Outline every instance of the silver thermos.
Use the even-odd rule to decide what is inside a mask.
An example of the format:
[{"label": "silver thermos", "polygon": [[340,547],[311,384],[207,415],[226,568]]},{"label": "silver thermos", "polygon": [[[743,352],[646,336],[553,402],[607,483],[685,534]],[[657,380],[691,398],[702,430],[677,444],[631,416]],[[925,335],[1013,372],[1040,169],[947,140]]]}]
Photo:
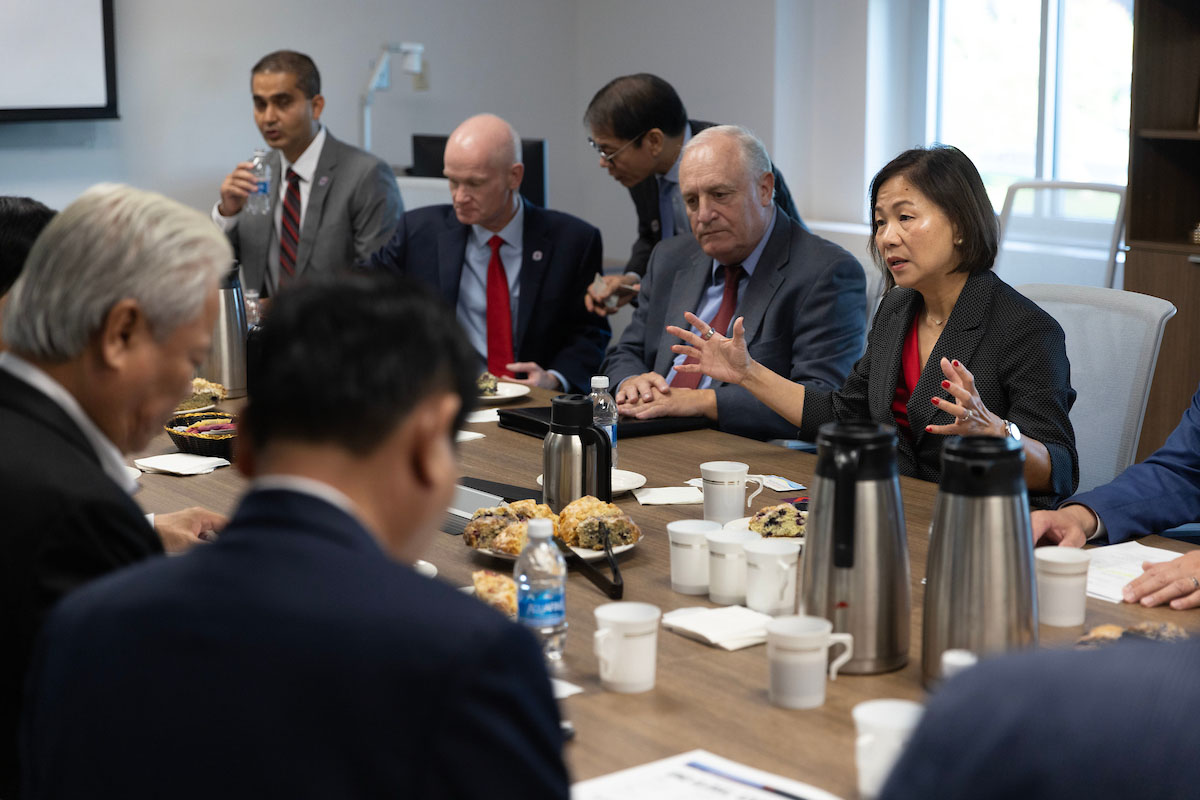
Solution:
[{"label": "silver thermos", "polygon": [[247,327],[245,305],[238,267],[236,263],[223,281],[219,291],[219,307],[209,356],[197,371],[199,377],[222,384],[227,389],[228,397],[239,397],[246,394],[246,343]]},{"label": "silver thermos", "polygon": [[1030,514],[1024,475],[1024,453],[1018,440],[986,437],[948,437],[942,451],[942,476],[931,525],[924,606],[922,680],[930,688],[939,681],[942,652],[951,648],[968,650],[979,656],[1037,644],[1037,607]]},{"label": "silver thermos", "polygon": [[552,399],[550,430],[543,442],[543,501],[556,513],[573,500],[590,494],[606,502],[611,502],[611,441],[606,431],[593,423],[593,403],[586,395],[571,394],[558,396]]},{"label": "silver thermos", "polygon": [[810,508],[803,559],[801,604],[799,613],[828,618],[835,632],[851,633],[854,645],[852,659],[841,668],[842,673],[867,674],[899,669],[908,662],[911,596],[909,562],[896,459],[896,436],[894,430],[865,420],[822,424],[817,436],[818,458],[810,494]]}]

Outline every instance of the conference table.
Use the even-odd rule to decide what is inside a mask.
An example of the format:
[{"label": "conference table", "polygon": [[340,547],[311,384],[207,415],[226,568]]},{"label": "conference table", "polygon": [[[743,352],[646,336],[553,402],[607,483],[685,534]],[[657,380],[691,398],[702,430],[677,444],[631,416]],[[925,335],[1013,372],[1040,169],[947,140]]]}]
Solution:
[{"label": "conference table", "polygon": [[[908,666],[894,672],[867,676],[844,675],[828,683],[825,705],[809,711],[783,710],[768,703],[766,647],[762,645],[728,652],[659,628],[656,686],[649,692],[627,696],[602,690],[591,642],[596,627],[592,610],[610,600],[583,576],[571,571],[567,585],[568,629],[562,677],[585,690],[562,701],[562,714],[573,723],[577,734],[565,749],[573,780],[583,780],[698,748],[850,798],[856,796],[852,707],[865,700],[886,697],[922,700],[925,696],[920,680],[921,629],[928,534],[937,485],[901,477],[912,581],[911,639]],[[706,429],[619,441],[619,468],[645,474],[648,487],[678,486],[699,474],[699,463],[711,460],[746,461],[752,473],[777,474],[811,486],[816,456]],[[712,606],[705,596],[687,596],[671,591],[669,573],[669,547],[664,525],[673,520],[703,518],[702,505],[641,506],[631,494],[614,499],[640,526],[644,537],[632,550],[617,556],[625,583],[624,600],[650,602],[665,612],[681,607]],[[465,426],[486,436],[458,445],[463,475],[533,488],[541,469],[541,440],[501,428],[494,422]],[[165,512],[196,504],[229,514],[247,483],[232,467],[188,478],[144,473],[137,498],[148,512]],[[1086,625],[1080,628],[1040,627],[1040,646],[1069,646],[1088,628],[1101,623],[1173,622],[1200,634],[1200,613],[1115,604],[1088,598]],[[483,568],[509,572],[513,563],[470,550],[457,535],[436,536],[424,557],[438,568],[438,578],[456,586],[471,586],[471,572]],[[753,501],[756,509],[802,492],[775,493],[767,488]],[[552,392],[538,390],[510,407],[548,405]],[[1144,544],[1184,552],[1191,546],[1161,537],[1147,537]],[[164,432],[141,455],[175,452]]]}]

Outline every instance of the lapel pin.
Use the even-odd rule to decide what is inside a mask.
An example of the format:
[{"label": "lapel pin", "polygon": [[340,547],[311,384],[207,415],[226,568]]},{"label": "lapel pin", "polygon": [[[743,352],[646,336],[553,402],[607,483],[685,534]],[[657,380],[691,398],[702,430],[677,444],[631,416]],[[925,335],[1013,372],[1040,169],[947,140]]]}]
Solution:
[{"label": "lapel pin", "polygon": [[328,184],[329,179],[327,175],[324,175],[319,178],[318,185],[323,187]]},{"label": "lapel pin", "polygon": [[656,219],[651,221],[651,229],[653,233],[659,233],[660,229],[660,221]]},{"label": "lapel pin", "polygon": [[541,261],[543,257],[543,253],[541,250],[537,250],[532,253],[532,260],[536,262]]}]

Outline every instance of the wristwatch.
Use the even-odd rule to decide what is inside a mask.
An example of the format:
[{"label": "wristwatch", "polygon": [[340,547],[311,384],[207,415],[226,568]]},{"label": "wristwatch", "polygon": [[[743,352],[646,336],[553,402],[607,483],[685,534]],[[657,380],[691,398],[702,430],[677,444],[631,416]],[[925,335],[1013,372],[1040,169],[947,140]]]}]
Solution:
[{"label": "wristwatch", "polygon": [[1021,432],[1016,424],[1004,419],[1002,421],[1004,432],[1006,437],[1020,442],[1022,438]]}]

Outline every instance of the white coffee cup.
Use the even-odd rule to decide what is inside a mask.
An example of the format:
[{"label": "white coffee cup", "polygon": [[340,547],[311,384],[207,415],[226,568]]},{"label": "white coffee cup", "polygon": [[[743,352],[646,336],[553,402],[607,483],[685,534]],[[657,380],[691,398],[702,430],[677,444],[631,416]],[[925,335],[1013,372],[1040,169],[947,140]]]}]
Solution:
[{"label": "white coffee cup", "polygon": [[[753,499],[762,491],[764,475],[748,475],[748,465],[740,462],[722,461],[713,461],[700,464],[700,469],[703,482],[704,510],[704,519],[718,522],[722,524],[746,516],[746,510]],[[747,499],[746,495],[746,481],[757,483],[758,487]]]},{"label": "white coffee cup", "polygon": [[1067,627],[1082,626],[1086,617],[1087,578],[1090,560],[1090,553],[1081,549],[1051,546],[1034,549],[1040,623],[1053,626]]},{"label": "white coffee cup", "polygon": [[721,524],[706,520],[679,520],[668,523],[666,529],[669,537],[671,586],[675,592],[691,595],[703,595],[709,592],[709,553],[706,535],[721,530]]},{"label": "white coffee cup", "polygon": [[[820,707],[825,701],[827,672],[830,680],[836,680],[837,672],[853,655],[853,639],[850,633],[832,633],[832,622],[820,616],[780,616],[767,623],[767,651],[769,670],[769,699],[775,705],[792,709],[806,709]],[[843,644],[843,653],[830,662],[829,651],[831,644]]]},{"label": "white coffee cup", "polygon": [[745,603],[746,593],[746,557],[744,546],[746,542],[757,540],[761,538],[758,534],[748,530],[725,531],[720,530],[707,534],[709,556],[709,596],[711,601],[723,605],[739,605]]},{"label": "white coffee cup", "polygon": [[856,748],[857,779],[859,796],[865,800],[870,800],[878,795],[909,737],[919,722],[924,710],[922,705],[914,701],[897,699],[881,699],[860,703],[851,710],[857,731]]},{"label": "white coffee cup", "polygon": [[620,601],[601,605],[594,610],[597,627],[594,637],[594,649],[598,659],[601,684],[610,691],[621,693],[638,693],[653,689],[655,682],[657,634],[661,613],[658,607],[647,603]]},{"label": "white coffee cup", "polygon": [[796,602],[797,567],[801,543],[793,539],[760,539],[746,542],[743,547],[747,559],[746,604],[751,609],[774,616],[794,614]]}]

